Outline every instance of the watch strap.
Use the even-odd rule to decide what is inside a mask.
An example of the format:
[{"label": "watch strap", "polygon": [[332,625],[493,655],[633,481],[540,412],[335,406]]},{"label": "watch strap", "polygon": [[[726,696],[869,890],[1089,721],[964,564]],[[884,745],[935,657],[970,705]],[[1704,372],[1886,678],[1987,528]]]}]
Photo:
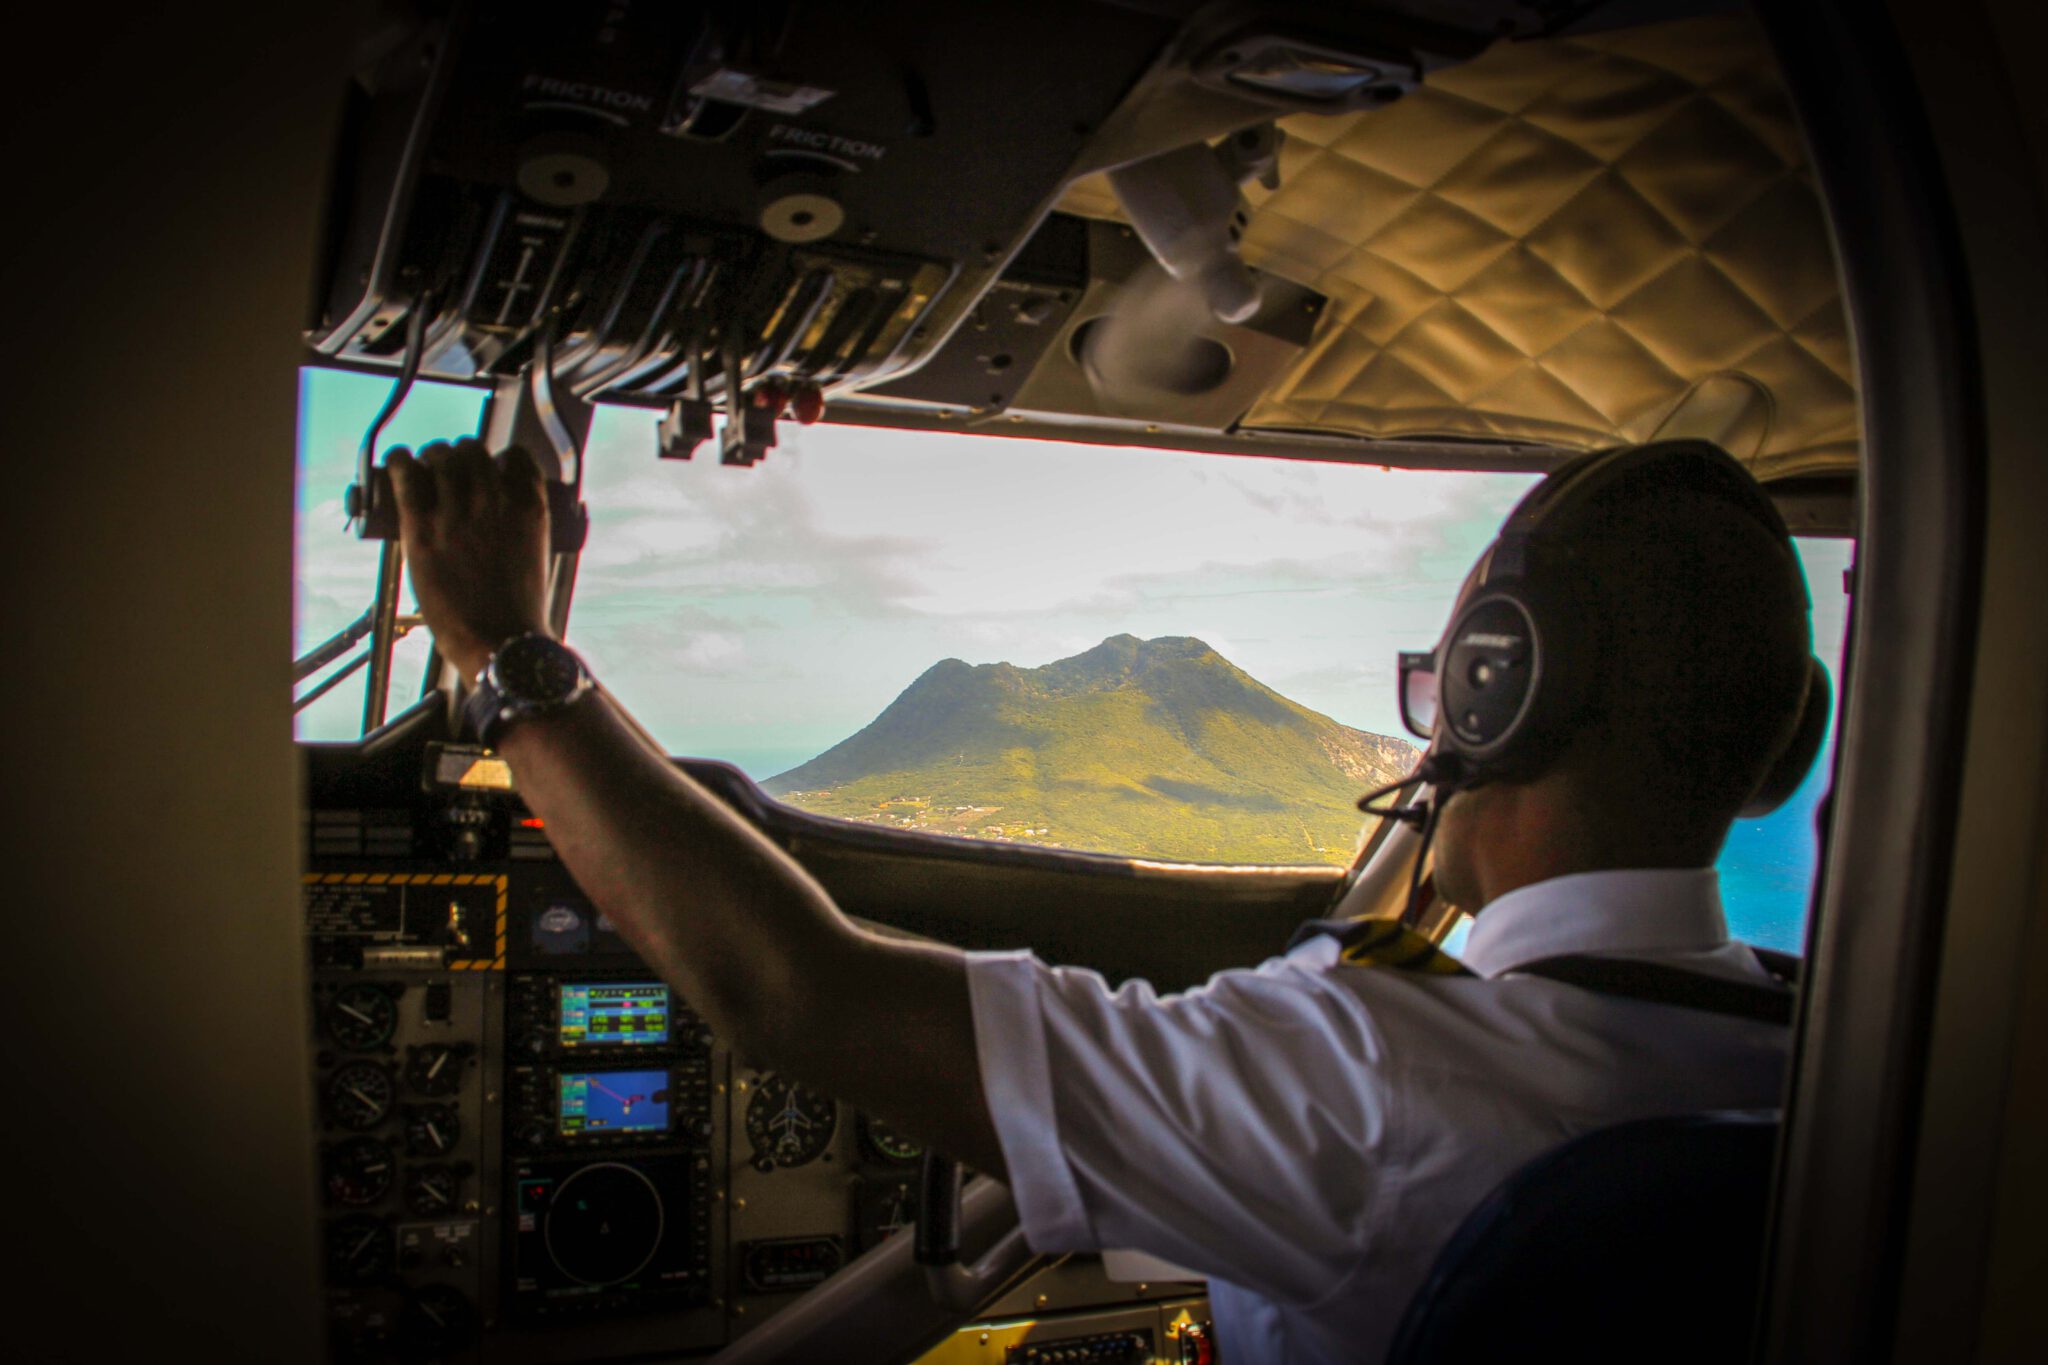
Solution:
[{"label": "watch strap", "polygon": [[474,681],[473,687],[462,708],[465,732],[477,742],[486,746],[492,746],[509,718],[504,713],[503,700],[497,688],[490,679],[486,668]]},{"label": "watch strap", "polygon": [[[494,746],[507,727],[528,716],[546,714],[565,708],[590,689],[591,679],[579,656],[559,642],[534,632],[505,641],[474,681],[472,690],[463,707],[464,728],[482,745]],[[552,689],[537,694],[521,691],[520,680],[528,676],[533,660],[523,657],[506,677],[506,660],[513,654],[531,654],[536,649],[568,667],[547,680]]]}]

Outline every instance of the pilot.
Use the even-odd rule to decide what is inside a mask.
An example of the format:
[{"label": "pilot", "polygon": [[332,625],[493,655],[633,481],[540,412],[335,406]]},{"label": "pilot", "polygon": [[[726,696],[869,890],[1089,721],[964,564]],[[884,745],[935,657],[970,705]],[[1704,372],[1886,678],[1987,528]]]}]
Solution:
[{"label": "pilot", "polygon": [[541,479],[532,459],[465,441],[392,456],[406,555],[421,608],[444,656],[478,683],[467,713],[480,736],[498,748],[571,872],[644,958],[745,1055],[858,1105],[1011,1186],[1031,1245],[1041,1253],[1137,1248],[1207,1277],[1223,1357],[1234,1362],[1374,1361],[1457,1222],[1506,1175],[1569,1136],[1635,1117],[1780,1104],[1789,996],[1749,949],[1729,940],[1712,865],[1734,817],[1765,788],[1788,791],[1811,758],[1825,676],[1812,661],[1805,584],[1781,521],[1747,473],[1712,446],[1673,443],[1582,456],[1536,485],[1467,581],[1439,649],[1403,660],[1408,715],[1425,726],[1433,684],[1443,716],[1421,770],[1437,892],[1477,918],[1459,962],[1385,921],[1312,925],[1285,954],[1171,997],[1015,952],[978,953],[873,934],[850,921],[804,869],[677,768],[543,625],[548,537]]}]

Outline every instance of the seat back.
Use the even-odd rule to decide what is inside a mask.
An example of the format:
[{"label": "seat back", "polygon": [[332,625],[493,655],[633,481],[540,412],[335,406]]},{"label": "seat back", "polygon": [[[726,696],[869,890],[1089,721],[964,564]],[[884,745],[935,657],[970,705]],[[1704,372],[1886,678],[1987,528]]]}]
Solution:
[{"label": "seat back", "polygon": [[1778,1119],[1777,1113],[1713,1113],[1634,1121],[1579,1136],[1523,1166],[1477,1206],[1456,1231],[1403,1316],[1387,1359],[1391,1365],[1419,1365],[1499,1359],[1726,1363],[1747,1358],[1760,1277]]}]

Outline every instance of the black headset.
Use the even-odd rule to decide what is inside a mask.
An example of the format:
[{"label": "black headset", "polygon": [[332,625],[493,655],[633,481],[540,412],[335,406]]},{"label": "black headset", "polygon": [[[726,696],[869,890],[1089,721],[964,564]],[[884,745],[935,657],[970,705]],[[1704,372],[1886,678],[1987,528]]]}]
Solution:
[{"label": "black headset", "polygon": [[[1770,530],[1810,612],[1804,577],[1784,521],[1767,495],[1742,466],[1713,443],[1687,440],[1611,449],[1581,455],[1554,471],[1519,503],[1481,561],[1467,599],[1438,648],[1436,660],[1438,699],[1431,760],[1435,779],[1443,788],[1535,775],[1556,755],[1582,714],[1598,659],[1591,623],[1563,585],[1549,582],[1534,568],[1533,555],[1559,523],[1561,511],[1584,506],[1601,492],[1654,466],[1658,487],[1707,494],[1732,502]],[[1800,721],[1741,812],[1745,818],[1769,813],[1792,795],[1810,768],[1825,736],[1830,710],[1829,676],[1818,658],[1811,658]]]}]

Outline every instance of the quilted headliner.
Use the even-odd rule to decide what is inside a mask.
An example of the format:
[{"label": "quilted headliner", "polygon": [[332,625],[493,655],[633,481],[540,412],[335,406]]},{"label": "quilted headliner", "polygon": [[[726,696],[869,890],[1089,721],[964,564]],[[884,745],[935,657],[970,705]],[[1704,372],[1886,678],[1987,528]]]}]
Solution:
[{"label": "quilted headliner", "polygon": [[[1715,17],[1542,43],[1502,44],[1385,109],[1341,117],[1286,118],[1279,189],[1247,188],[1253,208],[1241,247],[1247,262],[1331,296],[1313,344],[1242,421],[1245,428],[1333,431],[1371,437],[1516,439],[1578,449],[1669,434],[1717,438],[1763,478],[1854,471],[1858,450],[1853,360],[1823,213],[1788,103],[1762,38],[1748,19]],[[1118,214],[1105,180],[1095,176],[1072,187],[1061,207],[1096,217]]]}]

